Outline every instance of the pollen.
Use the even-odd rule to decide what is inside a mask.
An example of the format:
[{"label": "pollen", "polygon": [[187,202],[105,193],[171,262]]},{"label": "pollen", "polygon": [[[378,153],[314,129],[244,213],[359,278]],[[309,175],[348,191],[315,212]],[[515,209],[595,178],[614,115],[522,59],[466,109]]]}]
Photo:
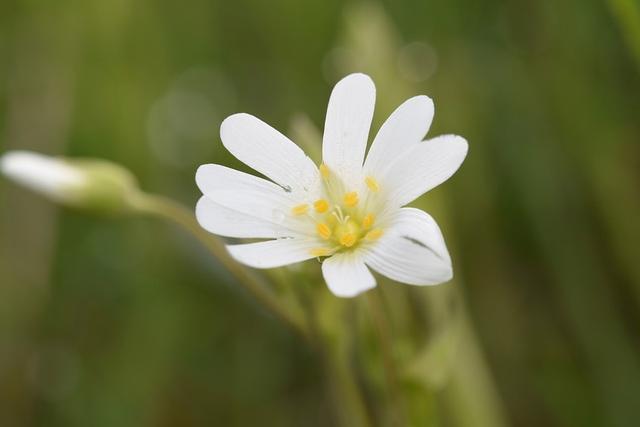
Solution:
[{"label": "pollen", "polygon": [[317,213],[325,213],[329,208],[329,203],[324,199],[320,199],[314,202],[314,208]]},{"label": "pollen", "polygon": [[370,214],[365,215],[365,216],[362,221],[362,227],[365,229],[369,229],[373,224],[375,219],[374,215],[369,213]]},{"label": "pollen", "polygon": [[383,232],[381,228],[377,228],[370,231],[365,235],[365,239],[369,241],[374,241],[378,239],[382,236]]},{"label": "pollen", "polygon": [[316,248],[314,248],[310,250],[310,254],[315,257],[322,257],[331,255],[332,251],[330,248],[320,247]]},{"label": "pollen", "polygon": [[378,192],[380,188],[378,183],[373,177],[369,176],[365,177],[365,182],[370,191],[374,192],[374,193]]},{"label": "pollen", "polygon": [[322,163],[317,167],[322,181],[322,190],[317,197],[295,206],[291,209],[293,216],[300,216],[302,220],[308,221],[309,231],[318,242],[318,247],[310,249],[310,254],[315,258],[330,256],[339,252],[352,252],[364,244],[368,245],[380,238],[384,232],[376,221],[376,211],[368,208],[369,197],[374,193],[379,191],[378,182],[370,175],[363,179],[367,187],[360,191],[348,191],[353,188],[346,187],[340,178],[326,164]]},{"label": "pollen", "polygon": [[329,178],[330,172],[329,168],[323,163],[319,166],[319,172],[323,179],[325,179]]},{"label": "pollen", "polygon": [[300,204],[295,206],[291,209],[291,213],[295,216],[298,216],[306,214],[308,212],[309,206],[308,204]]},{"label": "pollen", "polygon": [[345,205],[349,207],[353,207],[357,205],[359,200],[357,192],[349,192],[344,195],[343,201]]},{"label": "pollen", "polygon": [[354,245],[355,244],[357,240],[357,236],[355,234],[351,233],[344,233],[340,238],[340,244],[346,247],[350,247]]},{"label": "pollen", "polygon": [[332,233],[332,231],[327,224],[321,222],[316,225],[316,230],[319,236],[326,240],[328,240],[329,239]]}]

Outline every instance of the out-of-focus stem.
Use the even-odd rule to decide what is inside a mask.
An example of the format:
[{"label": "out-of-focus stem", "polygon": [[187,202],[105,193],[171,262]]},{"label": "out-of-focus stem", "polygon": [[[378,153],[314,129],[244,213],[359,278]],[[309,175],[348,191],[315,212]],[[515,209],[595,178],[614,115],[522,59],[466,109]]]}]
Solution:
[{"label": "out-of-focus stem", "polygon": [[149,214],[170,220],[178,225],[201,242],[205,247],[254,298],[267,310],[305,338],[308,336],[306,324],[302,318],[282,304],[266,283],[233,259],[228,253],[220,240],[203,230],[197,222],[193,213],[180,204],[170,199],[155,195],[141,193],[132,197],[131,203],[136,212]]},{"label": "out-of-focus stem", "polygon": [[354,369],[350,364],[348,343],[345,337],[337,338],[340,342],[332,346],[330,342],[324,341],[328,344],[325,348],[325,368],[329,376],[328,383],[331,389],[331,394],[334,398],[339,424],[344,427],[371,427],[372,425],[367,412],[360,387],[354,374]]},{"label": "out-of-focus stem", "polygon": [[392,414],[393,425],[406,425],[406,417],[401,394],[398,382],[398,372],[392,350],[392,340],[389,322],[384,310],[380,295],[380,290],[377,288],[367,292],[367,297],[375,328],[378,336],[388,390],[393,413]]},{"label": "out-of-focus stem", "polygon": [[452,425],[459,427],[506,427],[508,423],[503,407],[491,375],[479,345],[478,340],[466,314],[461,312],[460,343],[456,357],[457,361],[452,371],[449,383],[444,391],[444,400]]},{"label": "out-of-focus stem", "polygon": [[631,52],[636,61],[636,65],[640,68],[640,4],[635,0],[609,0],[608,3],[615,20],[620,28]]}]

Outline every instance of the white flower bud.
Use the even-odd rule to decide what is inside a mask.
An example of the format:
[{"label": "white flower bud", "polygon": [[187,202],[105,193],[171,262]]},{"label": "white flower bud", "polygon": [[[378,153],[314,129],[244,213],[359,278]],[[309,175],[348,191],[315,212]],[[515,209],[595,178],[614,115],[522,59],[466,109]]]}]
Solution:
[{"label": "white flower bud", "polygon": [[129,171],[116,164],[101,160],[93,159],[67,159],[47,156],[37,153],[25,151],[10,151],[0,157],[0,173],[10,179],[63,205],[105,213],[118,213],[129,209],[134,196],[139,192],[134,178]]}]

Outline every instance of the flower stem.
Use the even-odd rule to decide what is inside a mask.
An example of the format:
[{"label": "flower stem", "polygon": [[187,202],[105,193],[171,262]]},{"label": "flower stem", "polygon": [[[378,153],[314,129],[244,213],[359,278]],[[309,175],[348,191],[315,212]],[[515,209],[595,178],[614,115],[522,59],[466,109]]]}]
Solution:
[{"label": "flower stem", "polygon": [[611,12],[623,35],[626,40],[629,50],[636,61],[636,65],[640,68],[640,5],[634,0],[609,0],[608,2]]},{"label": "flower stem", "polygon": [[131,205],[136,212],[157,216],[171,221],[180,226],[198,240],[229,272],[248,293],[269,312],[305,338],[308,336],[307,326],[303,319],[294,311],[283,305],[272,291],[266,282],[251,272],[232,258],[228,253],[222,241],[210,234],[200,227],[192,211],[172,200],[161,196],[143,193],[139,193],[131,198]]},{"label": "flower stem", "polygon": [[379,288],[375,288],[366,294],[380,345],[380,347],[387,386],[393,410],[392,415],[392,425],[406,425],[406,419],[398,381],[398,372],[392,350],[392,340],[389,322],[384,310]]},{"label": "flower stem", "polygon": [[325,363],[325,368],[329,373],[328,381],[334,401],[337,412],[339,426],[348,427],[371,427],[372,423],[368,416],[362,393],[353,369],[349,362],[347,351],[342,343],[338,349],[330,346],[326,346]]}]

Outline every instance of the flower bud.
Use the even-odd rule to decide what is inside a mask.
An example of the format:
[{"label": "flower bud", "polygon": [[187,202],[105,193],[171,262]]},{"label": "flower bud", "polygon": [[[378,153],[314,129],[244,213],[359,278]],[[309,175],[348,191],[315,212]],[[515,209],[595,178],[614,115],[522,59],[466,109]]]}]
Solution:
[{"label": "flower bud", "polygon": [[133,202],[139,191],[134,177],[129,171],[114,163],[97,159],[68,159],[48,156],[37,153],[25,151],[10,151],[0,157],[0,173],[12,180],[50,199],[63,205],[92,211],[100,213],[113,214],[124,212],[131,208]]}]

